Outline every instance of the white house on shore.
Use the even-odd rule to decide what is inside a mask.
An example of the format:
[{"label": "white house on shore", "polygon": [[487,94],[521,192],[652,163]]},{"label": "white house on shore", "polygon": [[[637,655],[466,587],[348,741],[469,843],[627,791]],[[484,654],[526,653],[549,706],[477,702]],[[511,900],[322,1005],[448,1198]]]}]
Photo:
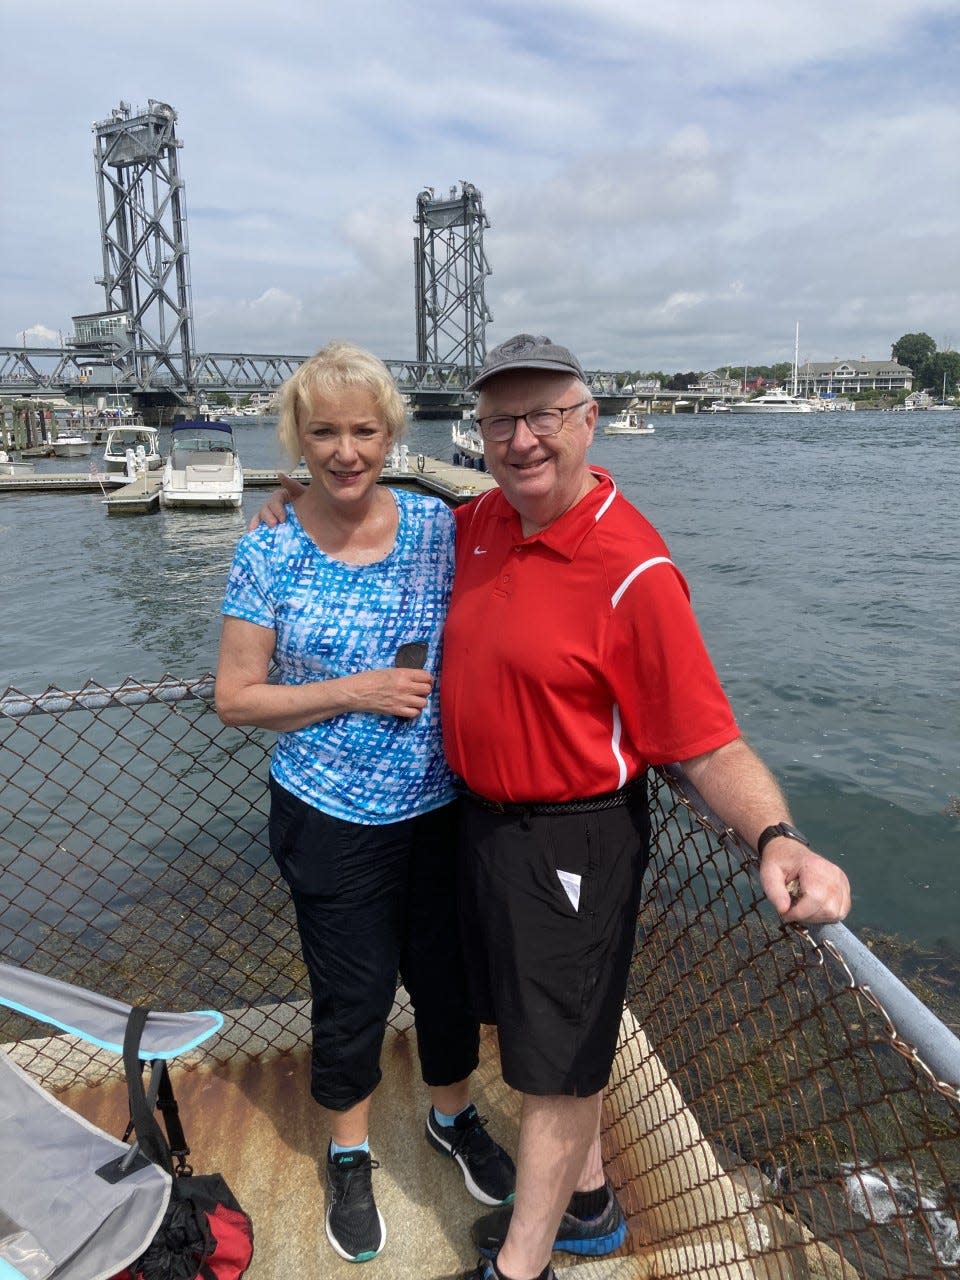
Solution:
[{"label": "white house on shore", "polygon": [[798,393],[804,396],[824,396],[845,394],[867,390],[910,391],[913,385],[913,371],[907,367],[901,365],[895,358],[880,361],[854,360],[845,359],[828,362],[806,362],[798,368]]},{"label": "white house on shore", "polygon": [[687,389],[691,394],[702,394],[717,397],[729,397],[736,396],[742,393],[742,384],[738,378],[729,377],[729,374],[713,371],[705,374]]}]

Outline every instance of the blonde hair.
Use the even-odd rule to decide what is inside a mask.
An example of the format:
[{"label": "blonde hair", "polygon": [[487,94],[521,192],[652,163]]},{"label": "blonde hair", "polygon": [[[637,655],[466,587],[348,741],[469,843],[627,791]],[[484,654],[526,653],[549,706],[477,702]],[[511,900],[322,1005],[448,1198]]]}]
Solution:
[{"label": "blonde hair", "polygon": [[347,388],[360,388],[369,392],[386,427],[391,444],[402,435],[407,425],[406,405],[387,366],[376,356],[355,344],[344,341],[333,341],[304,362],[281,386],[277,433],[282,449],[295,466],[300,460],[301,453],[298,435],[298,423],[302,414],[310,411],[312,394],[316,391],[329,396]]}]

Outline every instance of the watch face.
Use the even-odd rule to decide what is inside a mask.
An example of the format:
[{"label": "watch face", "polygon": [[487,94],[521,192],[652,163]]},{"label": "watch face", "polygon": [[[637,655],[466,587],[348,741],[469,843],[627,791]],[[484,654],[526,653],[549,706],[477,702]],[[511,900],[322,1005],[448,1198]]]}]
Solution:
[{"label": "watch face", "polygon": [[761,853],[768,842],[778,837],[784,837],[793,839],[809,847],[810,843],[809,839],[793,825],[785,822],[780,822],[764,829],[758,838],[757,849]]},{"label": "watch face", "polygon": [[795,827],[787,823],[780,823],[779,828],[783,835],[788,836],[805,844],[809,844],[808,838]]}]

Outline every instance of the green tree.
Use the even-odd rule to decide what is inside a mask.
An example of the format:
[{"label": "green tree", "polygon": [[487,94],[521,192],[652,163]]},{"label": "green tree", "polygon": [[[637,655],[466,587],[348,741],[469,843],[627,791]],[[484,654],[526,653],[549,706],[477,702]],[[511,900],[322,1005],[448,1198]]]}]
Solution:
[{"label": "green tree", "polygon": [[915,386],[922,385],[920,378],[925,365],[936,354],[936,343],[928,334],[921,332],[904,334],[892,345],[891,354],[899,363],[911,369],[914,375]]},{"label": "green tree", "polygon": [[960,353],[948,350],[934,353],[925,364],[923,371],[923,381],[920,385],[930,390],[938,397],[944,393],[944,378],[946,397],[956,396],[960,377]]}]

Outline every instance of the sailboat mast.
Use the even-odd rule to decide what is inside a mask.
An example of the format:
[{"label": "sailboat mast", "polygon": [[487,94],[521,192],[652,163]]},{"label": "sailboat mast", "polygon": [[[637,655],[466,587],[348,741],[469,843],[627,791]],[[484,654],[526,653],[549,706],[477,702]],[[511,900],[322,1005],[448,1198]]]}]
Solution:
[{"label": "sailboat mast", "polygon": [[799,322],[796,323],[795,344],[795,354],[793,366],[793,388],[792,393],[795,398],[798,394],[798,370],[799,348]]}]

